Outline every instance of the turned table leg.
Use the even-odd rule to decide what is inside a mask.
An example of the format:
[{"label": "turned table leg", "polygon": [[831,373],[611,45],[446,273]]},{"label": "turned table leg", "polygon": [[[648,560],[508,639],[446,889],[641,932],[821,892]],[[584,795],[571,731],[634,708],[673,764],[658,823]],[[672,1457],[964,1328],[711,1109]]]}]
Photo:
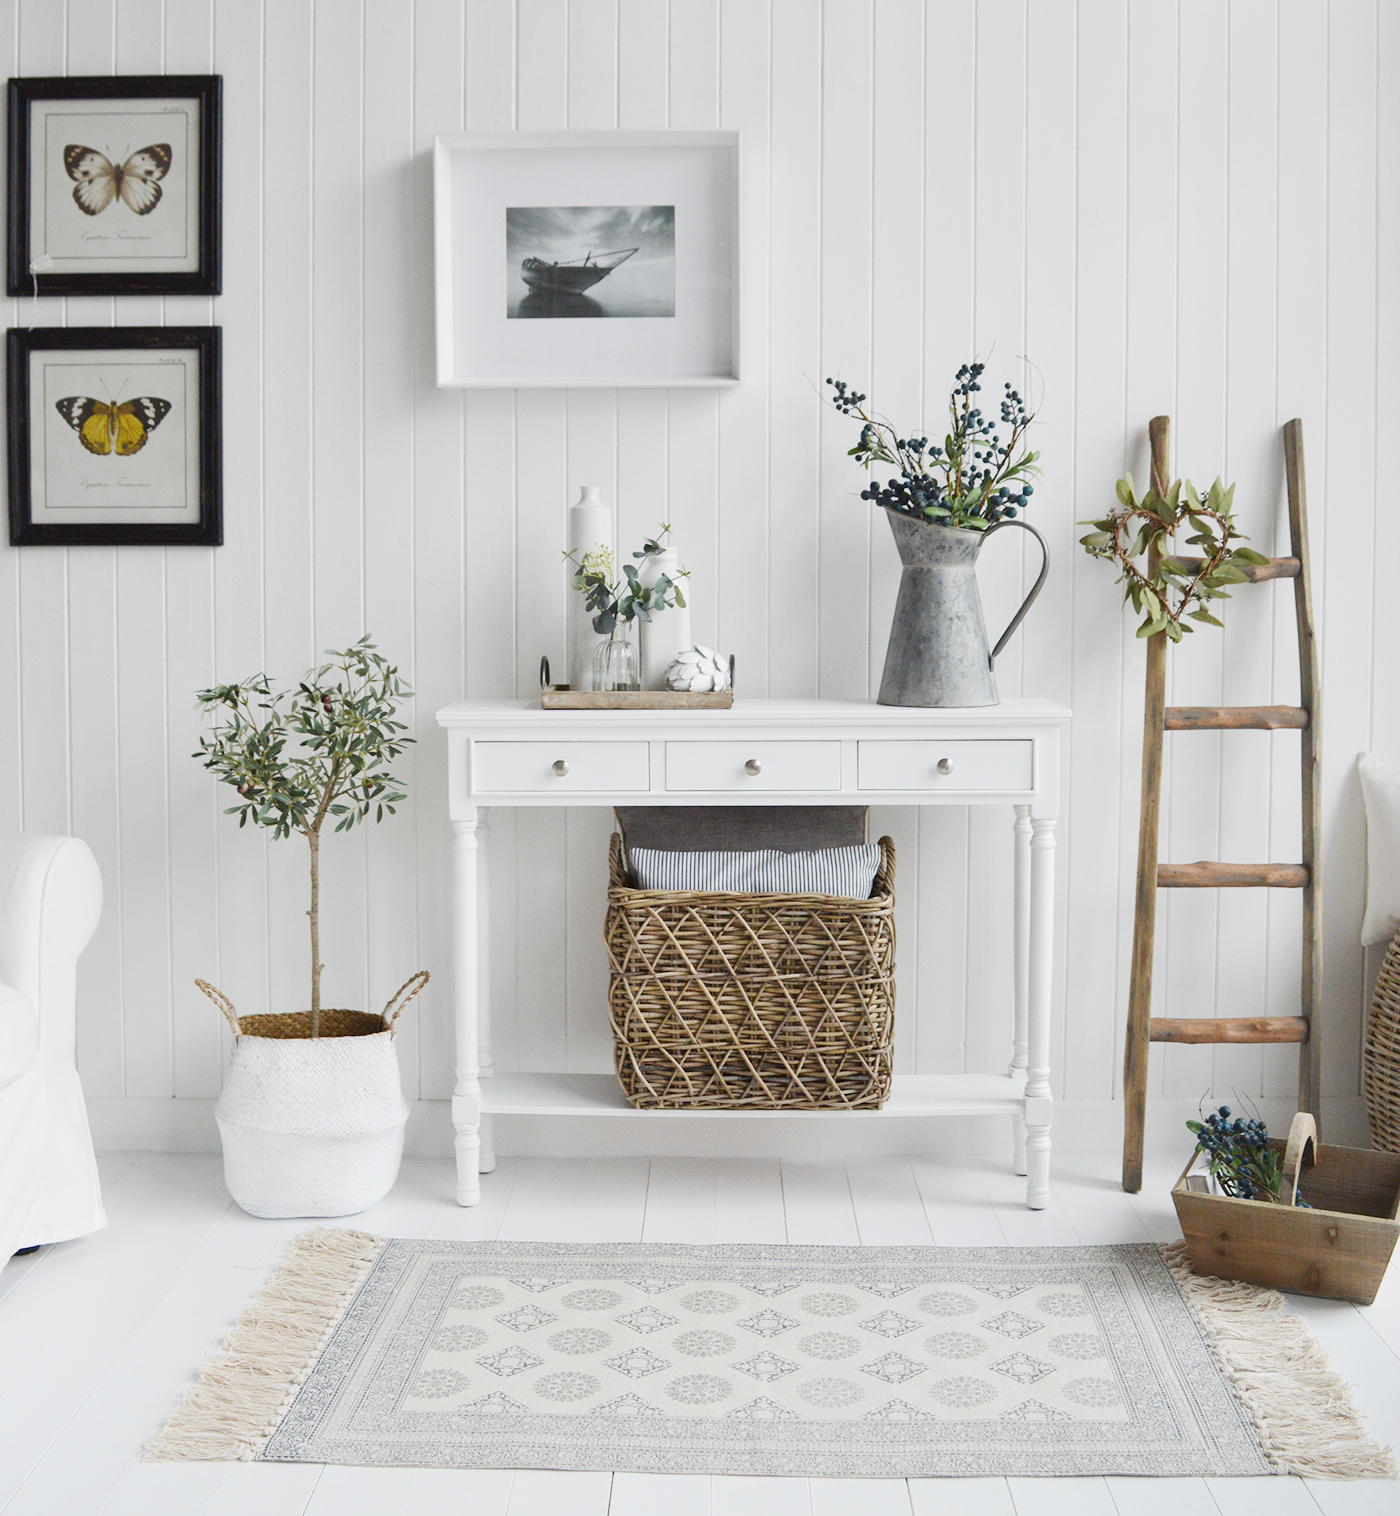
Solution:
[{"label": "turned table leg", "polygon": [[[1031,879],[1030,850],[1032,831],[1029,805],[1016,805],[1014,809],[1014,906],[1013,929],[1014,977],[1014,1017],[1013,1050],[1009,1073],[1024,1093],[1027,1078],[1028,1054],[1030,922]],[[1019,1175],[1027,1175],[1025,1116],[1019,1113],[1013,1117],[1013,1169]]]},{"label": "turned table leg", "polygon": [[1027,1172],[1027,1205],[1040,1210],[1048,1204],[1053,1103],[1050,1082],[1050,1051],[1054,913],[1055,819],[1032,816],[1030,846],[1030,918],[1027,1014],[1027,1073],[1025,1111]]},{"label": "turned table leg", "polygon": [[457,1169],[457,1197],[459,1205],[472,1206],[480,1201],[481,1097],[479,1050],[480,981],[479,976],[479,898],[483,892],[479,866],[478,831],[479,816],[476,807],[466,807],[462,816],[453,820],[455,1017],[456,1066],[452,1111]]}]

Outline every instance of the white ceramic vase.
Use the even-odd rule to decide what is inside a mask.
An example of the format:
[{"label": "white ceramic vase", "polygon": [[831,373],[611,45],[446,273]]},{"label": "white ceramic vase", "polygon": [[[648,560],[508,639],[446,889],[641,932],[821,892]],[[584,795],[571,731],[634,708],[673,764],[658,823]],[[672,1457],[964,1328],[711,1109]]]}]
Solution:
[{"label": "white ceramic vase", "polygon": [[[598,644],[607,638],[592,629],[592,613],[587,609],[584,595],[571,587],[576,568],[567,564],[567,627],[569,684],[575,691],[596,689],[593,679],[593,658]],[[613,511],[602,502],[598,485],[583,485],[579,501],[569,509],[567,544],[575,563],[581,563],[585,555],[601,546],[611,549],[613,542]]]},{"label": "white ceramic vase", "polygon": [[[690,608],[686,607],[675,606],[653,615],[650,622],[639,621],[640,666],[640,687],[644,690],[666,690],[666,671],[677,655],[691,646],[690,629]],[[679,581],[681,566],[678,553],[670,548],[646,559],[638,572],[638,579],[645,587],[651,587],[664,574],[681,583],[683,595],[689,581]]]}]

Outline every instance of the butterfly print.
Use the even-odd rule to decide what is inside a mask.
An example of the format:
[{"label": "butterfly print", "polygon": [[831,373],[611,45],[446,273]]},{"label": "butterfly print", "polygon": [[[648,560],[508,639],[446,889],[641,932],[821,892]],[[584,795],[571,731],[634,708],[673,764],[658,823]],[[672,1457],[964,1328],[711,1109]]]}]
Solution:
[{"label": "butterfly print", "polygon": [[137,215],[148,215],[160,201],[162,192],[158,181],[166,176],[172,161],[170,144],[153,144],[136,151],[119,166],[93,147],[71,144],[64,148],[63,159],[67,175],[77,183],[72,198],[85,215],[96,216],[118,197]]},{"label": "butterfly print", "polygon": [[72,396],[55,401],[55,407],[66,423],[76,431],[84,448],[97,455],[117,454],[124,457],[133,455],[145,446],[150,434],[171,410],[171,403],[159,397],[143,397],[119,404],[109,404],[88,397]]}]

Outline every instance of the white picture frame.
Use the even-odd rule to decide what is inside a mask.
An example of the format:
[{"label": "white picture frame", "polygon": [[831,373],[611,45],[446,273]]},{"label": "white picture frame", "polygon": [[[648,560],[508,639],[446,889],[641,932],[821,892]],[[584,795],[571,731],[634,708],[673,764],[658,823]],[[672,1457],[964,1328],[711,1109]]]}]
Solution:
[{"label": "white picture frame", "polygon": [[435,262],[437,384],[454,388],[731,387],[740,383],[740,317],[739,136],[738,132],[522,132],[439,135],[434,142]]}]

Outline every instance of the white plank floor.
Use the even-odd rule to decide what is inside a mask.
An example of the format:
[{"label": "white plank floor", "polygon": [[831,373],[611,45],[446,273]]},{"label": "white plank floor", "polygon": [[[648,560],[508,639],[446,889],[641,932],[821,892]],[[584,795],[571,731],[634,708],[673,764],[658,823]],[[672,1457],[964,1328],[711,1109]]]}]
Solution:
[{"label": "white plank floor", "polygon": [[[111,1226],[105,1232],[10,1262],[0,1271],[0,1508],[9,1516],[434,1516],[912,1516],[1342,1516],[1396,1516],[1400,1497],[1394,1482],[1330,1483],[1298,1480],[1004,1479],[881,1481],[378,1469],[240,1464],[141,1465],[137,1452],[304,1222],[258,1222],[230,1203],[214,1156],[113,1153],[101,1159]],[[1034,1215],[1017,1202],[1024,1184],[994,1160],[869,1159],[838,1164],[694,1159],[506,1159],[486,1182],[484,1203],[469,1212],[455,1206],[448,1162],[409,1159],[391,1196],[353,1223],[384,1234],[461,1238],[1019,1245],[1162,1240],[1179,1235],[1168,1196],[1173,1168],[1150,1169],[1142,1196],[1125,1197],[1116,1183],[1117,1156],[1057,1161],[1051,1208]],[[1357,1391],[1379,1439],[1400,1444],[1400,1269],[1395,1270],[1374,1307],[1296,1300]]]}]

